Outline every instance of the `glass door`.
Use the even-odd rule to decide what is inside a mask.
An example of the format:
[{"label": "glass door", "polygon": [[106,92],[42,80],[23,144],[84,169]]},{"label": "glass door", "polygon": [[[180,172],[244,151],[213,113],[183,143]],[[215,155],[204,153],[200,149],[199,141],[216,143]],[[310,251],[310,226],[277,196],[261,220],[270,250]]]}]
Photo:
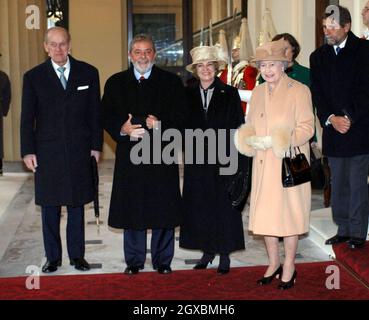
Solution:
[{"label": "glass door", "polygon": [[183,6],[190,1],[176,0],[128,0],[128,40],[130,42],[134,35],[141,33],[151,34],[155,43],[157,51],[156,65],[159,67],[178,74],[183,77],[183,69],[185,64],[184,57],[184,45],[183,40],[184,36],[183,29],[183,23],[184,13]]},{"label": "glass door", "polygon": [[189,64],[191,60],[189,52],[194,46],[198,46],[201,42],[201,38],[205,40],[203,44],[209,44],[209,32],[211,31],[214,45],[217,42],[219,30],[225,29],[230,40],[238,33],[241,22],[241,14],[242,8],[247,8],[247,0],[149,0],[127,0],[128,26],[128,43],[137,33],[147,33],[152,35],[157,49],[157,54],[156,65],[162,68],[175,73],[182,77],[183,81],[186,81],[190,75],[185,70],[185,66]]}]

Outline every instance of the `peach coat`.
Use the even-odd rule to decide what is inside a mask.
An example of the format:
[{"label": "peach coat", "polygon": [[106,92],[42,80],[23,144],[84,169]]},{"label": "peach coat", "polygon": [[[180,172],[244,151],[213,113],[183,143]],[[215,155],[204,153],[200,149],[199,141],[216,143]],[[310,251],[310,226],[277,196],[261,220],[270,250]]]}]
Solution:
[{"label": "peach coat", "polygon": [[[311,186],[310,182],[290,188],[283,188],[281,180],[281,159],[275,155],[272,148],[264,150],[257,150],[253,160],[252,184],[249,219],[249,230],[256,234],[275,236],[289,236],[307,233],[309,229],[309,219],[311,204]],[[308,87],[290,78],[284,74],[270,96],[265,82],[254,89],[250,103],[250,110],[247,117],[246,125],[254,127],[257,136],[264,136],[273,135],[273,130],[278,129],[288,130],[291,134],[290,141],[292,147],[298,145],[309,161],[309,139],[314,135],[314,118],[310,91]]]}]

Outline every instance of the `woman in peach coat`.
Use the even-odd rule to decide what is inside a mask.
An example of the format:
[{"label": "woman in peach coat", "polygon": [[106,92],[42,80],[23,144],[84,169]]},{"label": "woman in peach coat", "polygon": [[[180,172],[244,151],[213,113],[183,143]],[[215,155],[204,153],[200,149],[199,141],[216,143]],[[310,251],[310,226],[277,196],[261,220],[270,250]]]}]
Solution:
[{"label": "woman in peach coat", "polygon": [[[269,265],[263,277],[256,282],[261,285],[269,284],[275,278],[281,278],[278,289],[287,289],[292,287],[297,275],[295,268],[295,258],[298,241],[298,236],[308,232],[311,197],[311,187],[310,182],[288,188],[283,188],[281,180],[281,169],[282,159],[289,147],[299,146],[301,150],[309,160],[309,139],[314,135],[314,119],[310,92],[307,86],[288,77],[284,72],[288,64],[288,59],[285,54],[285,48],[283,39],[276,41],[270,42],[256,49],[256,63],[261,72],[262,76],[266,82],[256,87],[253,92],[246,124],[240,127],[235,136],[235,142],[239,151],[245,155],[254,157],[253,162],[252,184],[249,219],[249,230],[255,234],[264,235],[269,261]],[[285,256],[283,267],[280,263],[279,248],[279,237],[283,237]]]}]

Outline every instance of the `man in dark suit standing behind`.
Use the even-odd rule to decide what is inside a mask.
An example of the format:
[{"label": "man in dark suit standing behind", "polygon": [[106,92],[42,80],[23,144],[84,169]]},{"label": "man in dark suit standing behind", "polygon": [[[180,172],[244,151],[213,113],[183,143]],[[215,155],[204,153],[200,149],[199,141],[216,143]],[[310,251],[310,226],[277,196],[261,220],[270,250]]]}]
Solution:
[{"label": "man in dark suit standing behind", "polygon": [[170,265],[174,254],[174,228],[180,224],[181,200],[179,185],[179,172],[177,164],[156,163],[152,163],[152,154],[147,155],[151,160],[147,163],[136,164],[130,151],[140,142],[132,138],[150,137],[149,148],[152,152],[161,154],[168,142],[155,143],[154,133],[160,123],[163,131],[170,128],[180,128],[183,123],[185,110],[185,100],[184,89],[181,81],[176,75],[160,69],[154,65],[156,53],[154,42],[150,36],[142,34],[135,36],[130,45],[129,54],[132,65],[128,70],[115,74],[107,80],[102,101],[104,118],[104,128],[117,143],[114,176],[109,215],[109,226],[116,228],[124,229],[124,255],[127,266],[125,270],[125,274],[137,274],[144,266],[146,258],[146,235],[147,229],[152,229],[151,250],[153,268],[161,274],[171,273]]},{"label": "man in dark suit standing behind", "polygon": [[27,167],[35,173],[35,202],[42,207],[42,225],[44,244],[47,260],[41,271],[48,273],[56,271],[62,262],[62,246],[60,236],[60,220],[61,206],[67,206],[68,215],[67,226],[67,247],[70,263],[78,270],[85,271],[90,269],[88,262],[84,259],[85,247],[84,224],[84,205],[93,200],[93,190],[91,156],[99,160],[103,139],[103,133],[101,121],[99,78],[97,69],[87,63],[76,60],[69,55],[71,44],[70,34],[64,28],[54,27],[47,30],[45,37],[44,46],[50,58],[43,63],[25,73],[23,81],[23,90],[21,120],[21,154]]},{"label": "man in dark suit standing behind", "polygon": [[337,5],[335,14],[326,16],[323,20],[323,28],[327,43],[312,53],[310,58],[311,76],[312,83],[311,87],[313,102],[317,109],[317,113],[323,129],[323,153],[328,157],[332,179],[332,208],[333,218],[338,227],[338,231],[336,235],[326,241],[327,245],[343,242],[347,242],[349,248],[354,249],[364,246],[368,229],[369,202],[368,198],[367,179],[369,160],[369,42],[361,40],[351,32],[351,15],[347,9]]}]

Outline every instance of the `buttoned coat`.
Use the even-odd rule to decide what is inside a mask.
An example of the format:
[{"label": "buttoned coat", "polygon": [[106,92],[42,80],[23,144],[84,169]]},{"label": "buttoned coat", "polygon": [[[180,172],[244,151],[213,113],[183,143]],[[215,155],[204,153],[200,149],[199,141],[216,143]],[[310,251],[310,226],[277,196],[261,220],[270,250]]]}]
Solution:
[{"label": "buttoned coat", "polygon": [[9,110],[11,97],[11,87],[9,78],[6,73],[0,71],[0,158],[1,160],[4,156],[3,145],[3,117],[7,116]]},{"label": "buttoned coat", "polygon": [[[336,55],[334,47],[327,44],[322,46],[314,51],[310,56],[311,78],[311,87],[313,102],[317,110],[317,114],[323,129],[323,133],[322,140],[323,146],[322,150],[325,156],[334,157],[351,157],[359,155],[369,154],[369,46],[369,42],[358,38],[350,31],[348,35],[345,47]],[[346,110],[352,120],[352,124],[349,130],[346,134],[342,134],[337,131],[330,125],[326,126],[326,121],[330,115],[344,116]]]},{"label": "buttoned coat", "polygon": [[[241,213],[232,207],[227,191],[227,187],[230,183],[231,175],[220,175],[220,168],[229,166],[229,164],[221,165],[219,157],[213,162],[207,160],[208,150],[211,146],[209,141],[202,149],[204,156],[204,162],[198,162],[202,157],[195,158],[198,154],[194,151],[192,159],[187,155],[184,170],[184,184],[183,188],[184,216],[180,231],[180,246],[189,249],[199,249],[205,252],[225,254],[245,248],[243,226]],[[188,105],[188,117],[186,123],[186,128],[192,130],[198,130],[204,132],[210,129],[218,138],[220,131],[227,132],[227,137],[224,141],[216,138],[211,151],[225,152],[233,143],[231,129],[236,130],[244,121],[244,117],[240,99],[236,88],[226,85],[216,77],[214,91],[209,104],[208,110],[205,116],[202,104],[199,81],[186,89]],[[246,170],[247,160],[243,155],[238,155],[236,151],[237,163],[241,169]],[[198,143],[198,139],[193,139]]]},{"label": "buttoned coat", "polygon": [[[308,232],[311,201],[311,187],[310,182],[288,188],[283,188],[281,177],[283,155],[277,157],[272,148],[256,151],[249,146],[244,149],[248,155],[254,155],[253,165],[249,220],[249,230],[256,234],[274,236],[289,236],[301,234]],[[308,87],[284,74],[277,85],[269,96],[268,83],[263,83],[254,89],[246,122],[246,126],[253,129],[256,136],[270,136],[274,139],[274,132],[282,130],[289,133],[291,145],[299,147],[309,160],[309,139],[314,135],[314,118],[310,91]]]},{"label": "buttoned coat", "polygon": [[[133,67],[110,77],[106,82],[102,101],[103,107],[104,128],[117,143],[115,154],[116,157],[108,223],[110,227],[136,230],[151,229],[174,228],[180,224],[182,208],[179,180],[179,171],[178,162],[166,164],[162,159],[163,151],[169,142],[161,140],[161,135],[168,129],[182,130],[185,114],[185,99],[184,88],[180,78],[153,65],[149,78],[140,82],[135,78]],[[129,114],[132,114],[132,123],[141,125],[146,129],[149,149],[142,149],[142,162],[133,160],[137,150],[141,148],[139,144],[143,145],[141,140],[131,140],[129,135],[122,136],[120,132],[123,124],[128,120]],[[161,130],[156,131],[147,129],[145,120],[148,115],[155,115],[161,122]],[[152,153],[156,154],[155,159]]]},{"label": "buttoned coat", "polygon": [[76,206],[81,206],[93,200],[93,191],[91,157],[91,150],[102,151],[103,136],[100,99],[99,78],[97,69],[88,64],[69,57],[71,67],[66,90],[62,87],[60,80],[53,67],[50,59],[25,73],[23,80],[23,90],[21,120],[21,155],[35,154],[38,162],[35,175],[35,203],[44,206],[59,206],[63,205]]}]

